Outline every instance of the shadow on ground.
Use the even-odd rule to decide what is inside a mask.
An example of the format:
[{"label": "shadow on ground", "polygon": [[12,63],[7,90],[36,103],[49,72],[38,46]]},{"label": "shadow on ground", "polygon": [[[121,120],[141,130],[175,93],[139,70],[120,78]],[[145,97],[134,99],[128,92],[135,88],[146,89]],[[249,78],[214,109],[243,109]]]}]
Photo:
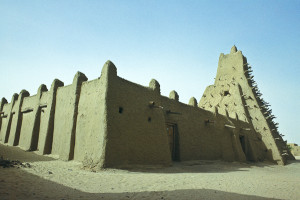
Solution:
[{"label": "shadow on ground", "polygon": [[235,171],[248,171],[252,167],[271,167],[271,168],[276,166],[277,165],[271,162],[249,162],[245,163],[239,162],[229,162],[218,160],[194,160],[196,161],[174,162],[173,161],[172,166],[168,167],[146,166],[133,166],[122,168],[131,172],[154,173],[225,173]]},{"label": "shadow on ground", "polygon": [[23,162],[30,162],[43,161],[47,161],[56,160],[52,158],[47,156],[37,155],[36,153],[32,152],[27,152],[23,150],[18,147],[13,146],[9,146],[2,144],[0,144],[0,157],[3,157],[3,159],[10,160],[17,160]]},{"label": "shadow on ground", "polygon": [[[158,191],[136,192],[112,193],[90,193],[84,192],[47,180],[26,172],[20,169],[12,168],[0,169],[0,199],[4,200],[15,199],[31,200],[38,199],[49,199],[70,200],[68,199],[76,200],[83,199],[87,200],[98,199],[114,199],[119,200],[134,199],[138,200],[145,199],[169,200],[174,199],[187,199],[192,200],[207,199],[222,200],[226,199],[235,200],[245,199],[258,200],[266,200],[275,199],[275,198],[255,196],[256,195],[247,195],[234,193],[208,189],[191,189],[167,191]],[[14,178],[6,178],[8,174],[12,174]]]},{"label": "shadow on ground", "polygon": [[300,163],[300,156],[298,156],[297,155],[296,160],[288,160],[287,165],[296,163]]},{"label": "shadow on ground", "polygon": [[[271,167],[275,165],[270,162],[262,162],[256,163],[250,162],[246,163],[234,162],[228,162],[216,160],[197,160],[195,161],[173,162],[172,166],[168,167],[146,166],[133,166],[121,168],[131,172],[154,173],[223,173],[235,171],[248,171],[252,166],[259,167]],[[7,160],[15,160],[23,162],[30,162],[51,161],[55,160],[53,157],[39,155],[34,152],[27,152],[15,146],[8,146],[0,143],[0,156]],[[106,170],[115,170],[113,169],[103,169]],[[290,161],[292,162],[298,162],[297,161]]]}]

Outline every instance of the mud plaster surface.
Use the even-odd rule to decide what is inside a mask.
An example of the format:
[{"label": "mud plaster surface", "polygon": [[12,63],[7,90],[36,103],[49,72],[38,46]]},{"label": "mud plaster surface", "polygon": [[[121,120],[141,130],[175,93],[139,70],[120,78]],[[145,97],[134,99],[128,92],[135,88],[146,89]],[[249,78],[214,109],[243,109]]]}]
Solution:
[{"label": "mud plaster surface", "polygon": [[17,159],[24,162],[29,162],[32,168],[0,168],[0,199],[6,200],[7,199],[296,199],[300,199],[300,156],[296,160],[285,166],[275,165],[268,163],[245,163],[214,161],[192,161],[180,163],[175,163],[172,167],[160,169],[142,168],[134,171],[128,170],[105,170],[96,173],[80,169],[80,163],[73,161],[67,162],[43,156],[39,156],[32,152],[25,152],[16,147],[11,147],[0,144],[0,156],[9,159]]}]

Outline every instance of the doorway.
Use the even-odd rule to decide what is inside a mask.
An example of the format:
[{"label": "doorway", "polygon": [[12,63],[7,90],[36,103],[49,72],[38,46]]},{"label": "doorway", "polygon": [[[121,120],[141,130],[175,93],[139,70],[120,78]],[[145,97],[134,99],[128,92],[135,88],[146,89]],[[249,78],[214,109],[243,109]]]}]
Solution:
[{"label": "doorway", "polygon": [[246,157],[246,152],[245,141],[245,137],[241,135],[239,137],[242,149]]},{"label": "doorway", "polygon": [[178,161],[180,160],[179,155],[179,139],[177,125],[178,124],[168,123],[166,125],[168,141],[169,143],[169,147],[171,155],[171,159],[174,161]]}]

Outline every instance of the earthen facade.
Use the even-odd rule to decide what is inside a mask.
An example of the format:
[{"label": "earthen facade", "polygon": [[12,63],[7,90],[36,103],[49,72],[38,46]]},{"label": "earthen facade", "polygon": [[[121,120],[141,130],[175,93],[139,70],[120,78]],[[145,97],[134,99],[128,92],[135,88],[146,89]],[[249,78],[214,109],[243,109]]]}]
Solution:
[{"label": "earthen facade", "polygon": [[66,86],[59,80],[54,80],[49,91],[45,85],[40,86],[36,95],[30,96],[26,90],[22,90],[19,94],[14,94],[9,104],[6,99],[2,98],[0,106],[0,141],[26,150],[35,151],[40,154],[51,154],[56,155],[63,160],[77,160],[92,168],[101,168],[105,167],[122,168],[147,165],[168,166],[174,161],[201,160],[207,160],[220,159],[230,161],[273,161],[279,164],[285,164],[287,159],[294,159],[278,131],[267,103],[263,100],[251,73],[251,68],[246,59],[234,45],[229,55],[220,54],[217,74],[214,85],[208,86],[199,102],[192,96],[188,104],[180,103],[177,91],[171,91],[169,97],[162,96],[160,92],[160,85],[155,79],[151,80],[148,87],[142,86],[123,79],[117,75],[117,70],[112,62],[107,61],[102,68],[101,76],[97,79],[89,81],[83,73],[78,72],[75,76],[72,84]]}]

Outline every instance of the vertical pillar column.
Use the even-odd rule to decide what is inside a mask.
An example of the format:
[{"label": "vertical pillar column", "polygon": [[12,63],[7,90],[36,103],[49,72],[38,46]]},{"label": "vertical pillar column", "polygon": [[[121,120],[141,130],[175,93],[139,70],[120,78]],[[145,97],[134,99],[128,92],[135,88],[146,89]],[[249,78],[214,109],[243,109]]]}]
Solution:
[{"label": "vertical pillar column", "polygon": [[70,129],[71,133],[66,135],[66,136],[70,136],[70,138],[66,138],[67,140],[65,144],[66,145],[64,149],[65,150],[61,152],[60,157],[63,160],[70,160],[74,158],[75,136],[76,137],[75,132],[76,134],[76,126],[78,111],[78,106],[80,95],[81,88],[82,82],[86,81],[89,79],[83,73],[79,72],[78,71],[74,77],[72,85],[73,94],[75,98],[72,99],[74,100],[73,105],[74,105],[73,110],[72,117],[69,119],[72,120]]},{"label": "vertical pillar column", "polygon": [[22,122],[21,109],[24,97],[28,97],[30,95],[28,91],[24,90],[22,90],[19,95],[18,100],[12,109],[11,116],[12,120],[11,121],[11,129],[9,134],[8,143],[9,145],[14,146],[18,145],[19,141],[21,125]]},{"label": "vertical pillar column", "polygon": [[2,119],[4,116],[4,111],[3,110],[4,104],[7,104],[7,100],[3,97],[1,100],[0,107],[0,141],[1,139],[1,133],[2,123]]},{"label": "vertical pillar column", "polygon": [[[47,89],[46,85],[42,84],[39,88],[37,92],[37,94],[34,99],[33,109],[31,114],[31,120],[33,120],[33,123],[27,124],[22,123],[20,140],[19,143],[20,148],[27,150],[33,151],[37,149],[37,145],[39,136],[40,118],[40,111],[41,113],[40,104],[40,99],[42,95],[42,92],[47,91]],[[23,132],[23,126],[31,126],[27,128],[24,130],[28,130]],[[21,114],[24,115],[26,111]]]},{"label": "vertical pillar column", "polygon": [[18,94],[16,92],[12,97],[12,99],[8,109],[7,110],[7,114],[8,115],[2,116],[7,118],[7,120],[2,125],[1,132],[1,136],[0,140],[4,143],[7,143],[8,141],[10,131],[12,115],[12,109],[15,103],[15,102],[18,98]]},{"label": "vertical pillar column", "polygon": [[63,82],[57,79],[55,79],[52,83],[48,100],[47,110],[45,112],[46,119],[45,122],[46,123],[40,131],[38,146],[39,151],[37,151],[41,154],[51,154],[53,136],[54,118],[55,111],[56,97],[57,88],[60,87],[64,86]]}]

